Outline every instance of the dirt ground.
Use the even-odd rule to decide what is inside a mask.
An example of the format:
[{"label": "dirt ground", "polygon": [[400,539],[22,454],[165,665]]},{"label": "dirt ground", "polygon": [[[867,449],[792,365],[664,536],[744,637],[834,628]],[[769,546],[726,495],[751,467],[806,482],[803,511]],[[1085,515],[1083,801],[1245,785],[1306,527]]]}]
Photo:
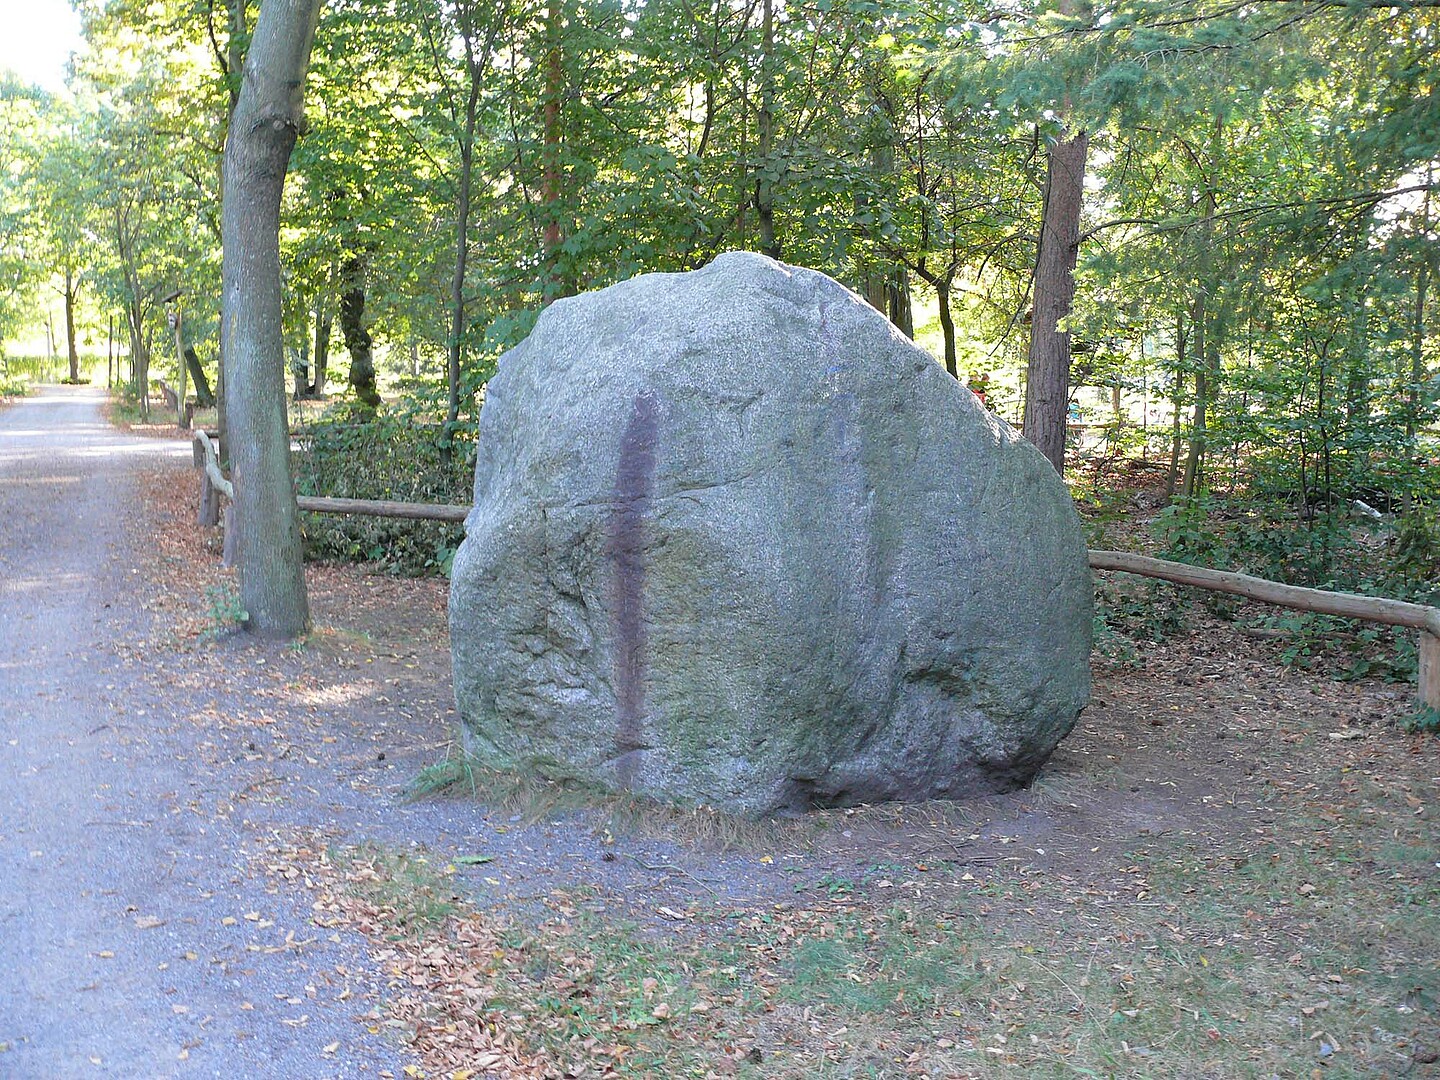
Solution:
[{"label": "dirt ground", "polygon": [[[207,613],[180,603],[171,641],[198,680],[247,679],[251,707],[222,718],[222,739],[275,764],[276,781],[255,796],[281,805],[302,780],[279,763],[315,756],[342,763],[347,796],[319,829],[287,829],[279,812],[268,858],[275,881],[307,880],[335,925],[362,929],[392,983],[370,1018],[390,1025],[441,1075],[1431,1075],[1439,1046],[1435,903],[1440,898],[1440,846],[1434,825],[1440,755],[1434,737],[1403,734],[1410,687],[1340,682],[1282,666],[1281,646],[1195,612],[1183,634],[1153,648],[1140,665],[1097,669],[1093,704],[1030,791],[955,805],[836,810],[803,821],[757,826],[604,802],[588,806],[564,793],[498,788],[483,776],[457,798],[405,802],[405,787],[425,766],[445,758],[456,718],[451,708],[442,583],[370,576],[358,567],[317,567],[310,572],[318,632],[298,649],[256,644],[238,635],[205,644]],[[971,953],[994,984],[952,1009],[934,1003],[947,995],[924,985],[909,992],[933,997],[916,1015],[884,999],[857,1004],[827,988],[828,973],[805,982],[806,945],[860,928],[861,947],[846,946],[835,977],[855,985],[880,982],[904,999],[905,977],[885,974],[886,960],[924,961],[904,931],[885,937],[897,915],[974,919],[978,929],[939,958],[947,965]],[[738,946],[752,961],[733,995],[683,1031],[666,1014],[662,1039],[639,967]],[[188,526],[191,496],[186,487],[157,477],[151,498],[191,598],[216,576],[213,541]],[[1128,964],[1139,953],[1168,951],[1178,970],[1228,971],[1215,986],[1190,988],[1213,1012],[1194,1007],[1184,1032],[1173,1015],[1149,1026],[1127,1015],[1141,987],[1183,998],[1168,976]],[[1001,969],[1028,949],[1051,957],[1054,997],[1041,993],[1031,1007],[1049,1015],[1081,1002],[1073,1023],[1037,1030],[1027,999],[1037,980]],[[533,1001],[578,994],[571,969],[613,972],[582,994],[594,1015],[559,1008],[558,1019],[533,1014]],[[513,964],[476,964],[476,943],[517,935]],[[557,979],[530,953],[557,949],[570,957]],[[1013,1028],[1027,1037],[987,1045],[983,1030]],[[699,995],[692,972],[674,975],[677,994]],[[593,1019],[639,1008],[640,1025]],[[511,997],[529,1002],[506,1015],[495,1003]]]},{"label": "dirt ground", "polygon": [[[227,777],[228,799],[204,810],[240,822],[245,872],[282,905],[311,912],[299,934],[369,942],[363,974],[352,954],[338,961],[356,1038],[379,1038],[400,1056],[355,1067],[382,1076],[1439,1076],[1440,839],[1435,828],[1440,742],[1400,731],[1411,688],[1376,681],[1344,684],[1282,666],[1279,643],[1246,637],[1234,624],[1192,613],[1188,628],[1130,666],[1097,667],[1093,703],[1030,790],[970,803],[828,811],[796,822],[746,823],[507,783],[455,761],[444,582],[374,576],[359,567],[312,567],[308,573],[316,631],[298,646],[258,642],[226,626],[233,602],[215,538],[193,525],[198,480],[174,463],[141,472],[146,559],[128,594],[149,613],[146,632],[115,644],[124,664],[175,704],[174,723],[204,769]],[[407,799],[415,778],[449,757],[450,796]]]}]

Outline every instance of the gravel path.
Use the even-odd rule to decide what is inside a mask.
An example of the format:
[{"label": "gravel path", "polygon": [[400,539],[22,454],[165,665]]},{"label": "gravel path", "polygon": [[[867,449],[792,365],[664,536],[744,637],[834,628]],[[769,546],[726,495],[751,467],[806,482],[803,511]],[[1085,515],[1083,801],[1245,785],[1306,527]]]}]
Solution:
[{"label": "gravel path", "polygon": [[[137,667],[124,645],[156,632],[149,601],[161,585],[136,492],[138,474],[170,459],[179,479],[190,456],[186,444],[118,434],[101,419],[102,392],[54,387],[0,410],[0,973],[0,1078],[331,1077],[402,1075],[406,1057],[361,1015],[374,1004],[361,945],[310,925],[301,897],[278,894],[252,869],[253,825],[233,809],[245,770],[210,767],[196,747],[199,736],[176,718],[197,692]],[[303,805],[289,807],[288,816],[309,817]]]}]

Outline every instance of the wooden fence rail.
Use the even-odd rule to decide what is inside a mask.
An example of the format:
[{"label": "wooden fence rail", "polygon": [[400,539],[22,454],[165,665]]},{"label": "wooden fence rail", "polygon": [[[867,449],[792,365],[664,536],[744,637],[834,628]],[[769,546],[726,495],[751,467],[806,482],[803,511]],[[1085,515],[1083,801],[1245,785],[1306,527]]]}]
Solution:
[{"label": "wooden fence rail", "polygon": [[347,514],[419,520],[431,520],[454,523],[463,523],[470,510],[469,506],[306,496],[297,496],[297,507],[303,511],[318,513]]},{"label": "wooden fence rail", "polygon": [[[1241,597],[1288,608],[1415,629],[1419,631],[1418,697],[1423,705],[1440,711],[1440,609],[1404,601],[1292,586],[1236,572],[1221,571],[1125,552],[1092,549],[1087,553],[1091,569],[1123,572]],[[468,506],[297,496],[297,507],[306,512],[362,515],[462,523],[470,510]],[[202,524],[217,524],[218,492],[233,500],[233,487],[221,472],[211,438],[203,431],[195,432],[195,463],[204,469],[200,519]],[[227,551],[231,532],[227,507]]]},{"label": "wooden fence rail", "polygon": [[1213,591],[1222,592],[1288,608],[1417,629],[1419,633],[1418,697],[1423,705],[1440,711],[1440,609],[1398,600],[1292,586],[1236,572],[1220,571],[1124,552],[1093,550],[1088,552],[1091,569],[1120,571]]}]

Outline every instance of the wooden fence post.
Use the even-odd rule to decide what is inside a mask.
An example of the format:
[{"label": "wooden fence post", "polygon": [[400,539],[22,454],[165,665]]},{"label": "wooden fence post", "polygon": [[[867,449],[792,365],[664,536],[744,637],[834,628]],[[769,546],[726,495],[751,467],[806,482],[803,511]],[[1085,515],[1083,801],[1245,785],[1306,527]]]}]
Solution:
[{"label": "wooden fence post", "polygon": [[1419,658],[1418,687],[1421,704],[1433,710],[1440,711],[1440,637],[1428,631],[1422,631],[1419,636]]},{"label": "wooden fence post", "polygon": [[197,518],[199,525],[207,527],[214,527],[219,523],[220,509],[220,494],[214,485],[208,472],[201,472],[202,484],[199,508]]}]

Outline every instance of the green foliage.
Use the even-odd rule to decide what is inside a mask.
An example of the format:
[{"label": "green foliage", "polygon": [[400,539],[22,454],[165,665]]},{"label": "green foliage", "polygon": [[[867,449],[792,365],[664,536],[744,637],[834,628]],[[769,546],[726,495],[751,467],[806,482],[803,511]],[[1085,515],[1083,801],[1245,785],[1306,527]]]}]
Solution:
[{"label": "green foliage", "polygon": [[1167,557],[1184,562],[1196,562],[1214,554],[1219,544],[1219,539],[1211,525],[1214,503],[1207,493],[1190,498],[1176,497],[1158,514],[1152,525],[1152,530],[1163,546]]},{"label": "green foliage", "polygon": [[[294,151],[284,202],[285,348],[298,368],[328,344],[332,389],[343,378],[344,350],[327,340],[341,292],[361,285],[387,407],[375,419],[326,420],[301,452],[300,490],[320,494],[466,503],[475,416],[498,355],[525,335],[545,302],[641,272],[692,269],[727,248],[765,249],[836,275],[904,319],[912,293],[940,348],[1009,388],[1022,381],[1047,142],[1084,127],[1093,139],[1071,332],[1074,384],[1117,389],[1124,402],[1091,427],[1083,456],[1103,464],[1143,450],[1178,451],[1180,496],[1154,524],[1167,554],[1293,581],[1420,596],[1440,570],[1431,508],[1440,502],[1435,156],[1440,140],[1440,97],[1432,92],[1434,14],[1423,6],[1267,5],[1242,15],[1226,5],[1133,0],[1110,6],[829,0],[803,7],[747,5],[560,0],[548,6],[453,0],[372,5],[340,0],[325,5],[311,67],[306,133]],[[216,360],[219,196],[216,163],[248,41],[202,4],[163,0],[87,8],[86,39],[65,99],[0,81],[0,343],[43,326],[42,309],[69,279],[84,321],[116,314],[122,343],[168,376],[173,360],[162,298],[182,289],[186,337],[208,364]],[[308,520],[312,554],[377,560],[407,572],[446,569],[460,530],[366,519]],[[1366,543],[1343,512],[1357,497],[1393,516],[1397,532]],[[443,431],[453,389],[459,430]]]},{"label": "green foliage", "polygon": [[215,641],[230,631],[243,627],[250,618],[242,603],[238,589],[233,582],[206,585],[204,590],[209,624],[201,634],[201,641]]},{"label": "green foliage", "polygon": [[[463,430],[455,436],[455,451],[447,464],[442,449],[444,429],[410,399],[398,406],[371,412],[343,407],[332,409],[322,420],[305,428],[297,458],[297,490],[302,494],[349,498],[467,505],[472,497],[473,435]],[[464,532],[461,526],[435,522],[338,515],[306,515],[302,531],[311,557],[373,562],[402,574],[446,573]]]},{"label": "green foliage", "polygon": [[1122,666],[1135,663],[1145,645],[1163,642],[1184,627],[1190,603],[1190,591],[1155,579],[1136,579],[1108,575],[1097,578],[1095,605],[1095,646],[1098,652],[1112,662]]},{"label": "green foliage", "polygon": [[1423,706],[1408,718],[1404,725],[1406,731],[1413,733],[1421,733],[1440,734],[1440,710],[1429,706]]},{"label": "green foliage", "polygon": [[1306,612],[1287,612],[1265,618],[1262,626],[1285,633],[1285,644],[1280,656],[1284,664],[1310,670],[1318,669],[1341,681],[1352,681],[1365,678],[1380,678],[1387,682],[1414,682],[1418,668],[1418,658],[1412,631],[1371,625],[1326,615]]}]

